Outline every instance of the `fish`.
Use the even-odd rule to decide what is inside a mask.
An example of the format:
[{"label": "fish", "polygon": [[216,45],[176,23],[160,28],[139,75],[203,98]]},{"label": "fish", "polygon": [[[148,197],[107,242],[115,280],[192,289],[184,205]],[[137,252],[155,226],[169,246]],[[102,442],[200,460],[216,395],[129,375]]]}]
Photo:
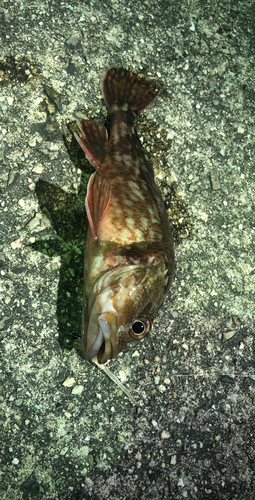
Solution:
[{"label": "fish", "polygon": [[134,127],[135,119],[155,98],[158,92],[154,82],[122,68],[110,68],[101,74],[100,87],[110,115],[111,124],[110,135],[102,123],[91,120],[78,120],[79,135],[75,132],[75,137],[95,171],[89,179],[85,203],[88,222],[84,259],[84,291],[81,340],[83,356],[87,360],[94,358],[102,365],[125,349],[128,343],[141,340],[149,334],[154,319],[168,292],[174,275],[175,257],[173,237],[171,227],[160,191],[156,184],[153,168],[142,146]]}]

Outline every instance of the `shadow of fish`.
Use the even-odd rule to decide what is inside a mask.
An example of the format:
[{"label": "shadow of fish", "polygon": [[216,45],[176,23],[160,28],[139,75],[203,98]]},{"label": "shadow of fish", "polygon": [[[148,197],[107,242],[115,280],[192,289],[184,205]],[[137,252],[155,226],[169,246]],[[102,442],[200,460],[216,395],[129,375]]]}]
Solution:
[{"label": "shadow of fish", "polygon": [[77,140],[95,170],[89,181],[86,200],[86,208],[89,224],[86,242],[84,266],[84,294],[82,340],[82,348],[85,359],[90,359],[96,356],[99,363],[104,363],[115,356],[126,347],[128,342],[140,340],[149,333],[153,319],[163,301],[172,281],[174,265],[174,248],[171,230],[161,195],[155,183],[153,169],[143,149],[133,126],[135,117],[151,103],[158,93],[152,83],[126,70],[113,68],[103,72],[100,84],[103,95],[111,114],[112,124],[109,140],[105,127],[100,123],[88,120],[77,121],[82,137],[75,134]]}]

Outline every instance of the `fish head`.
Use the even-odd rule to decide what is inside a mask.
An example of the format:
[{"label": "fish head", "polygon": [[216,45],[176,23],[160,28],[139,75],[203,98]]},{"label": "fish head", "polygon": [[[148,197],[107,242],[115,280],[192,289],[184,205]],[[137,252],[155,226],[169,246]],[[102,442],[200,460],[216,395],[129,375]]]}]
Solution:
[{"label": "fish head", "polygon": [[153,318],[164,299],[166,288],[166,275],[165,264],[155,266],[126,266],[108,271],[96,281],[90,298],[84,323],[83,344],[83,354],[86,359],[91,359],[96,356],[99,363],[104,363],[115,356],[126,347],[129,342],[138,341],[146,336],[150,331]]}]

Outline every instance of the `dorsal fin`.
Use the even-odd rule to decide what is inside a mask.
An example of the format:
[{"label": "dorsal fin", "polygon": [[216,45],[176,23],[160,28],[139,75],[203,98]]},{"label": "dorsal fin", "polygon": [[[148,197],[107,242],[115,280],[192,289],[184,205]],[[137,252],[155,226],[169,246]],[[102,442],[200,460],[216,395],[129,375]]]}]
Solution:
[{"label": "dorsal fin", "polygon": [[88,120],[77,120],[77,124],[82,134],[82,138],[75,133],[74,134],[76,139],[81,147],[85,153],[88,160],[91,164],[96,170],[102,171],[104,164],[107,149],[108,141],[108,136],[107,131],[103,124],[94,121]]},{"label": "dorsal fin", "polygon": [[111,194],[111,190],[110,185],[106,177],[99,173],[95,172],[90,178],[87,188],[87,194],[85,203],[89,224],[94,238],[97,239],[98,228],[101,220],[108,206],[110,200]]}]

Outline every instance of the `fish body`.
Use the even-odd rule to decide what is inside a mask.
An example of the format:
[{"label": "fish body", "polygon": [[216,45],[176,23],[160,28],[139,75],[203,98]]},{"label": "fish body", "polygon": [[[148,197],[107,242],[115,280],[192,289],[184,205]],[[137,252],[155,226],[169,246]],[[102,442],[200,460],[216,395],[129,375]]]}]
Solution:
[{"label": "fish body", "polygon": [[149,333],[152,321],[163,301],[172,281],[174,265],[174,250],[172,233],[162,198],[154,179],[153,169],[144,152],[133,126],[135,117],[149,105],[157,93],[152,83],[126,70],[113,68],[104,72],[101,78],[101,89],[111,115],[111,130],[109,139],[105,128],[101,123],[85,120],[77,122],[83,137],[75,136],[95,170],[87,186],[86,208],[89,225],[87,232],[84,265],[84,298],[82,336],[82,348],[85,359],[90,359],[97,355],[98,363],[104,363],[118,354],[129,342],[141,339]]}]

